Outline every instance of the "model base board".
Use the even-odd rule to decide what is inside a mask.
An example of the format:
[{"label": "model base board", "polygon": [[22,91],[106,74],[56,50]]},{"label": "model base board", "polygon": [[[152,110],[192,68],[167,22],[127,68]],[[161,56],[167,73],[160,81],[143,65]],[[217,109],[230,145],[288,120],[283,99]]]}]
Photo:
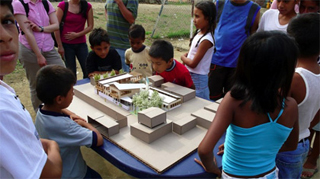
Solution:
[{"label": "model base board", "polygon": [[[204,109],[205,106],[209,106],[213,102],[197,98],[192,99],[183,104],[178,108],[167,112],[167,124],[169,120],[171,125],[175,124],[180,124],[182,127],[187,125],[188,130],[183,129],[180,135],[172,131],[149,144],[146,142],[132,135],[130,131],[130,126],[135,125],[143,125],[138,123],[137,115],[130,114],[128,111],[102,98],[95,93],[91,84],[84,84],[82,85],[74,86],[74,90],[75,96],[72,103],[68,109],[85,119],[89,116],[93,118],[101,119],[106,118],[113,120],[119,124],[119,132],[112,135],[109,134],[105,136],[114,143],[125,150],[133,156],[157,172],[162,173],[189,154],[195,151],[206,133],[207,129],[199,126],[198,121],[207,121],[208,125],[213,119],[215,113]],[[197,111],[204,110],[208,116],[198,115]],[[189,116],[190,121],[183,122],[181,121],[185,116]],[[197,125],[191,124],[193,120],[192,119],[197,118]],[[126,124],[123,128],[119,123]],[[101,120],[100,123],[104,123]],[[188,126],[188,124],[194,127]]]}]

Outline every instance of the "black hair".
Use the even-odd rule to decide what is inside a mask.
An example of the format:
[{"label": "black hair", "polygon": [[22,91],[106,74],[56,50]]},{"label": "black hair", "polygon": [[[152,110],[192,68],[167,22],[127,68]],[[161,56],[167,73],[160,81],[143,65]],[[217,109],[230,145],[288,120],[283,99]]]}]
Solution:
[{"label": "black hair", "polygon": [[134,24],[130,26],[129,31],[129,38],[138,38],[145,39],[145,30],[142,25],[136,24]]},{"label": "black hair", "polygon": [[110,40],[106,30],[105,30],[101,28],[94,28],[90,34],[89,37],[89,42],[91,47],[98,46],[96,45],[101,45],[102,42],[106,42],[106,43],[110,44]]},{"label": "black hair", "polygon": [[82,15],[86,20],[87,16],[87,12],[88,4],[86,0],[80,0],[80,10],[79,14],[83,14]]},{"label": "black hair", "polygon": [[294,38],[298,45],[300,52],[300,57],[309,57],[317,55],[319,55],[320,49],[320,15],[316,13],[305,13],[307,14],[302,14],[291,20],[287,28],[287,30],[288,34]]},{"label": "black hair", "polygon": [[250,101],[252,102],[250,109],[258,113],[274,112],[277,107],[281,106],[282,100],[288,96],[295,68],[298,55],[298,49],[294,40],[284,33],[275,31],[265,31],[256,33],[249,37],[247,39],[243,44],[240,51],[237,67],[234,76],[233,75],[234,84],[231,90],[231,96],[238,100],[243,100],[241,106]]},{"label": "black hair", "polygon": [[154,58],[160,58],[168,63],[170,59],[172,59],[174,55],[174,49],[171,43],[167,41],[163,40],[157,40],[153,42],[149,50],[149,55]]},{"label": "black hair", "polygon": [[14,13],[13,10],[12,4],[12,0],[1,0],[0,3],[1,6],[7,6],[10,10],[12,14]]},{"label": "black hair", "polygon": [[[194,6],[198,9],[201,10],[204,16],[208,21],[209,23],[209,27],[207,30],[199,40],[197,41],[196,46],[197,47],[200,41],[207,33],[211,33],[212,35],[212,37],[214,37],[214,33],[216,25],[216,8],[215,4],[211,1],[200,1]],[[196,29],[194,34],[192,38],[190,40],[189,46],[191,46],[192,41],[196,35],[197,34],[198,34],[200,30],[198,29]]]},{"label": "black hair", "polygon": [[50,105],[54,104],[54,101],[57,96],[66,96],[68,92],[76,82],[76,78],[71,70],[67,68],[57,65],[47,65],[39,70],[37,73],[36,82],[36,90],[38,98],[44,103]]}]

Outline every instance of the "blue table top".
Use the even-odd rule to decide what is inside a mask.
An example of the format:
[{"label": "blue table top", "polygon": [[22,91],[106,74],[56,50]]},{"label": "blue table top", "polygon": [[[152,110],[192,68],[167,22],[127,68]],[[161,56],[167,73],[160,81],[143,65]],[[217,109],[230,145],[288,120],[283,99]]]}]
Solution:
[{"label": "blue table top", "polygon": [[[123,171],[128,174],[138,178],[147,178],[145,177],[161,178],[165,177],[166,178],[193,178],[206,177],[215,178],[217,175],[205,172],[203,168],[198,164],[194,160],[194,158],[199,158],[197,151],[192,152],[189,156],[186,157],[163,173],[159,174],[132,156],[128,153],[106,139],[105,138],[103,146],[91,148],[115,166]],[[214,147],[214,152],[218,166],[221,168],[221,164],[222,156],[215,155],[218,151],[218,146],[224,142],[225,135],[223,135],[218,142],[215,148]],[[76,85],[78,85],[90,82],[89,78],[81,80],[78,80]]]}]

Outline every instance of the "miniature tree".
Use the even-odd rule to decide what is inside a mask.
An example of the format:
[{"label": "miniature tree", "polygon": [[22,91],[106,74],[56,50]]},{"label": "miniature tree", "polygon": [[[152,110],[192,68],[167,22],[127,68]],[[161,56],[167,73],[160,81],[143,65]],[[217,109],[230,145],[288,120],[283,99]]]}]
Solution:
[{"label": "miniature tree", "polygon": [[119,74],[123,74],[124,72],[123,68],[122,70],[121,68],[119,71]]},{"label": "miniature tree", "polygon": [[94,77],[94,79],[96,82],[100,80],[100,74],[95,74]]},{"label": "miniature tree", "polygon": [[110,73],[110,75],[111,77],[116,75],[114,68]]},{"label": "miniature tree", "polygon": [[157,107],[161,108],[163,103],[163,97],[162,99],[157,91],[154,91],[152,95],[151,94],[151,99],[149,99],[149,91],[145,90],[141,90],[140,92],[134,95],[133,94],[132,100],[133,106],[134,104],[134,108],[133,110],[136,115],[138,113],[136,112],[152,107]]},{"label": "miniature tree", "polygon": [[109,77],[108,71],[107,73],[103,74],[103,77],[104,79]]}]

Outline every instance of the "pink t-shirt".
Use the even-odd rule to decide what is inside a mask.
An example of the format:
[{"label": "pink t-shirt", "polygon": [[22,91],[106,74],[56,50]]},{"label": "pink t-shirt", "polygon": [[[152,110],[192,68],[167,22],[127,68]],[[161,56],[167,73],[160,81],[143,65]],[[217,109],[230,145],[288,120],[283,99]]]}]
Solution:
[{"label": "pink t-shirt", "polygon": [[[50,25],[48,13],[49,14],[54,13],[55,9],[50,2],[49,0],[48,2],[49,8],[49,12],[46,11],[41,0],[37,0],[35,4],[29,0],[24,0],[24,2],[28,4],[29,8],[28,19],[34,23],[40,26],[44,27]],[[52,50],[54,47],[54,42],[51,36],[51,33],[35,32],[33,32],[35,39],[40,50],[46,52]],[[12,4],[14,11],[14,15],[19,14],[26,15],[25,9],[24,8],[22,4],[19,0],[13,0]],[[32,49],[31,48],[25,36],[20,34],[19,37],[20,42],[26,47],[30,49]]]},{"label": "pink t-shirt", "polygon": [[[82,14],[75,14],[69,11],[68,11],[66,16],[65,21],[63,28],[63,30],[61,36],[61,41],[64,43],[70,44],[74,44],[85,43],[86,41],[86,36],[84,35],[70,41],[66,39],[65,39],[64,35],[69,32],[80,32],[84,30],[85,24],[87,20],[88,19],[84,18]],[[58,8],[61,8],[63,12],[65,8],[65,2],[63,1],[58,4]],[[90,3],[88,3],[87,10],[87,17],[89,11],[92,7]]]}]

